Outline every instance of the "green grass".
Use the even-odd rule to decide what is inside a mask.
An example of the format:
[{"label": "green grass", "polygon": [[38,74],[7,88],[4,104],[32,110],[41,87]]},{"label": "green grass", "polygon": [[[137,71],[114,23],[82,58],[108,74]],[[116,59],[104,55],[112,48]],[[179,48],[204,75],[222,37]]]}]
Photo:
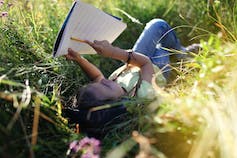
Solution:
[{"label": "green grass", "polygon": [[[189,157],[193,158],[208,157],[234,158],[237,145],[236,137],[237,129],[235,125],[236,120],[235,115],[236,107],[236,68],[237,38],[236,15],[237,11],[236,0],[210,1],[186,0],[161,0],[157,1],[133,0],[128,1],[122,0],[86,1],[108,12],[121,17],[128,25],[127,29],[113,44],[126,49],[131,48],[147,22],[153,18],[163,18],[175,29],[183,44],[187,45],[194,42],[201,42],[203,49],[199,54],[194,54],[192,59],[180,62],[178,66],[173,68],[177,74],[176,79],[162,91],[158,91],[162,98],[142,107],[133,104],[129,105],[129,109],[132,113],[125,122],[116,126],[113,131],[106,136],[103,142],[102,157],[111,157],[111,155],[131,157],[143,152],[146,156],[163,157]],[[0,8],[0,12],[7,11],[9,17],[0,17],[0,114],[1,118],[0,125],[0,157],[59,157],[64,157],[70,141],[84,137],[73,132],[74,129],[69,127],[66,120],[61,116],[62,111],[61,106],[67,103],[79,88],[89,81],[78,67],[62,58],[52,59],[52,47],[58,31],[71,5],[71,0],[55,0],[15,1],[7,0]],[[121,64],[115,61],[106,59],[95,55],[86,57],[98,66],[107,76]],[[31,143],[32,133],[37,132],[31,128],[37,124],[38,126],[37,144]],[[39,123],[34,124],[37,114],[37,99],[41,99],[40,108]],[[13,3],[13,7],[8,7],[6,3]],[[135,130],[140,133],[133,132]]]}]

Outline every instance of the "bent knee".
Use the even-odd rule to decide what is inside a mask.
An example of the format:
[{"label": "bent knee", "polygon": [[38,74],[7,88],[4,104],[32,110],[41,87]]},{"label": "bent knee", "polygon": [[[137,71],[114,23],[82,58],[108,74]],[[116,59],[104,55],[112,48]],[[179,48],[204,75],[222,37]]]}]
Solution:
[{"label": "bent knee", "polygon": [[146,29],[150,29],[155,28],[153,29],[166,28],[170,28],[168,24],[165,20],[157,18],[155,19],[153,19],[146,24]]}]

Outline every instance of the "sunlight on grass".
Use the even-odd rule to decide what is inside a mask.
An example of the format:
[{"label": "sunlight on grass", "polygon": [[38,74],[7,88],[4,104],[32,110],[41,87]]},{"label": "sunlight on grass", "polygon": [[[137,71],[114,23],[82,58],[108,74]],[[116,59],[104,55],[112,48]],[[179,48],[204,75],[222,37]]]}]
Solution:
[{"label": "sunlight on grass", "polygon": [[[90,0],[84,0],[107,12],[120,17],[128,24],[128,29],[115,41],[114,45],[127,49],[132,47],[146,23],[153,18],[163,18],[169,22],[185,45],[195,42],[201,42],[203,49],[197,54],[191,53],[189,59],[172,64],[176,77],[173,82],[164,89],[159,89],[160,98],[145,107],[137,101],[128,103],[128,108],[132,116],[126,116],[127,120],[117,126],[104,138],[101,157],[143,157],[181,157],[198,158],[202,157],[221,158],[233,158],[237,157],[235,150],[237,146],[237,128],[236,124],[237,98],[236,70],[237,50],[237,29],[236,25],[237,17],[237,6],[235,0],[210,0],[206,1],[194,0],[187,1],[183,0],[162,0],[158,1],[134,0],[127,1],[121,0],[94,1]],[[66,61],[62,58],[52,59],[52,48],[59,29],[72,3],[72,0],[37,0],[33,1],[15,0],[0,0],[0,108],[1,119],[0,124],[0,157],[28,157],[29,153],[33,157],[65,157],[69,142],[81,139],[85,135],[74,133],[75,127],[69,126],[67,120],[63,116],[63,105],[70,103],[71,99],[77,90],[89,81],[84,74],[70,62]],[[96,56],[85,56],[99,67],[108,76],[120,63]]]}]

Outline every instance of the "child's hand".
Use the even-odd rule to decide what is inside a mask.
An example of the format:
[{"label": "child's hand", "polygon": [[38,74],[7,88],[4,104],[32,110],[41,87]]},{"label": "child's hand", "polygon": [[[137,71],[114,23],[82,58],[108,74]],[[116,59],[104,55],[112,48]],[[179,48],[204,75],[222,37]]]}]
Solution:
[{"label": "child's hand", "polygon": [[105,57],[112,57],[113,52],[115,51],[115,47],[114,47],[107,41],[106,40],[100,41],[95,40],[94,42],[86,41],[86,43],[87,43],[99,54]]},{"label": "child's hand", "polygon": [[76,61],[81,58],[80,54],[70,48],[68,50],[68,54],[64,56],[69,60],[71,60]]}]

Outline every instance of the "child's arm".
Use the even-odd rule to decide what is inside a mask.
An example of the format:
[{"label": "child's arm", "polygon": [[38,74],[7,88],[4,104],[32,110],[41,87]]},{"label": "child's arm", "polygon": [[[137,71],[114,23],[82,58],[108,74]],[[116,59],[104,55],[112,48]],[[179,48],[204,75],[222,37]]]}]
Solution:
[{"label": "child's arm", "polygon": [[91,63],[86,59],[81,57],[80,54],[69,48],[68,50],[68,54],[64,56],[68,59],[71,60],[72,60],[77,62],[81,68],[87,75],[92,81],[97,82],[104,78],[104,76],[100,70],[94,65]]},{"label": "child's arm", "polygon": [[133,54],[128,53],[128,51],[121,49],[117,47],[112,46],[108,41],[93,41],[95,42],[86,41],[87,43],[97,51],[97,53],[106,57],[110,57],[114,59],[121,60],[135,66],[139,67],[141,70],[141,76],[142,80],[145,80],[151,83],[154,72],[153,66],[152,63],[148,57],[142,54],[134,52],[131,53]]}]

